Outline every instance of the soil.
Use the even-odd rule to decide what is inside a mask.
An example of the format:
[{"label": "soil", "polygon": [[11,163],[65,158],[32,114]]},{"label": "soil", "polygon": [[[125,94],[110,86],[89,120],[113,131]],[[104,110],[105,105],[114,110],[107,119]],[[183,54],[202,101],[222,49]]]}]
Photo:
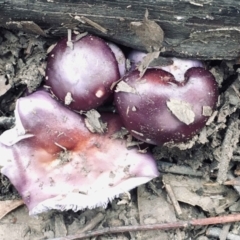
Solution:
[{"label": "soil", "polygon": [[[151,150],[157,162],[161,175],[150,182],[127,193],[109,203],[106,209],[100,208],[76,212],[70,211],[63,212],[53,211],[41,214],[37,217],[29,217],[27,208],[19,200],[20,196],[5,176],[1,175],[0,182],[0,239],[4,240],[23,239],[63,239],[69,235],[79,234],[88,231],[111,227],[144,225],[148,224],[165,223],[232,214],[238,212],[240,204],[239,197],[240,191],[238,186],[240,182],[237,178],[240,174],[239,119],[240,95],[240,86],[237,61],[206,61],[207,68],[213,73],[219,85],[220,95],[217,110],[213,113],[203,130],[188,143],[176,144],[171,144],[161,147],[151,146]],[[36,90],[41,85],[45,73],[47,50],[57,39],[47,39],[34,35],[0,29],[0,127],[1,133],[14,125],[14,112],[16,100],[24,95],[26,91],[30,93]],[[211,239],[239,239],[240,233],[240,222],[234,222],[230,224],[209,226],[201,226],[183,229],[140,231],[130,231],[100,235],[90,239],[137,239],[152,239],[159,240],[175,239],[179,240],[188,239],[206,240]],[[234,238],[229,238],[231,233]]]}]

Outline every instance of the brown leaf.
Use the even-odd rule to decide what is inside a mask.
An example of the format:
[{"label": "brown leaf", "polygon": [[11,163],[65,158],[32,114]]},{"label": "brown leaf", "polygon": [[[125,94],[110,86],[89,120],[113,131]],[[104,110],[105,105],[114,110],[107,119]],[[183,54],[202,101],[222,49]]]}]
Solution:
[{"label": "brown leaf", "polygon": [[160,50],[164,37],[164,33],[161,27],[154,21],[149,20],[148,17],[148,11],[147,9],[144,18],[142,22],[131,22],[131,27],[135,33],[139,38],[141,42],[149,52],[156,51]]},{"label": "brown leaf", "polygon": [[195,114],[192,109],[192,105],[190,103],[182,101],[183,100],[174,99],[170,99],[170,100],[166,102],[167,106],[176,117],[182,122],[188,125],[194,122]]},{"label": "brown leaf", "polygon": [[209,106],[203,106],[202,113],[203,117],[204,116],[210,117],[212,115],[213,111],[211,107]]},{"label": "brown leaf", "polygon": [[160,51],[156,51],[158,52],[154,52],[146,54],[146,55],[143,59],[138,67],[138,69],[140,73],[139,78],[141,78],[144,74],[151,62],[155,59],[159,57]]},{"label": "brown leaf", "polygon": [[39,35],[43,36],[47,36],[45,32],[43,31],[41,27],[40,27],[35,23],[32,21],[8,21],[10,22],[6,22],[6,25],[10,28],[16,28],[20,30],[22,30]]},{"label": "brown leaf", "polygon": [[95,110],[93,109],[91,110],[86,112],[85,114],[87,118],[85,120],[86,127],[88,128],[90,132],[95,133],[103,133],[105,132],[107,128],[107,124],[102,122],[101,117],[100,119],[101,115]]},{"label": "brown leaf", "polygon": [[136,90],[128,84],[126,82],[122,81],[120,81],[117,85],[115,92],[123,92],[134,93],[135,95],[136,91]]},{"label": "brown leaf", "polygon": [[[219,210],[227,208],[227,203],[236,201],[238,195],[233,189],[229,189],[225,186],[218,184],[212,184],[207,183],[205,179],[188,177],[188,176],[169,174],[163,174],[162,178],[164,182],[168,183],[172,186],[176,199],[181,202],[186,203],[193,206],[197,206],[201,207],[204,211],[212,213],[216,213],[216,210]],[[223,201],[219,201],[220,198]],[[219,199],[216,198],[218,195]]]},{"label": "brown leaf", "polygon": [[124,139],[125,136],[129,133],[127,129],[123,127],[121,129],[113,134],[112,134],[111,138],[114,139]]}]

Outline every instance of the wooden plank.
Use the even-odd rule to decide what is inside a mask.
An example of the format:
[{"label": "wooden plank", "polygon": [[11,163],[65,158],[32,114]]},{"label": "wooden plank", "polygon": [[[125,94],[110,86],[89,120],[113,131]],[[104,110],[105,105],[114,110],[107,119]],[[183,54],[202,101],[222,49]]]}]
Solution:
[{"label": "wooden plank", "polygon": [[[87,31],[98,35],[126,46],[143,50],[146,49],[132,27],[132,22],[142,22],[146,9],[149,11],[149,19],[154,21],[163,29],[165,36],[163,44],[164,48],[162,54],[166,56],[173,56],[190,57],[202,59],[234,59],[238,58],[240,50],[240,1],[228,0],[155,0],[148,1],[144,0],[100,0],[91,1],[57,0],[6,0],[0,2],[0,26],[6,27],[12,29],[21,29],[36,32],[34,25],[26,27],[27,23],[22,21],[31,21],[36,24],[44,30],[48,36],[61,36],[66,34],[68,28],[74,29],[80,31]],[[98,24],[106,30],[105,32],[101,31],[95,26],[84,20],[84,18]]]}]

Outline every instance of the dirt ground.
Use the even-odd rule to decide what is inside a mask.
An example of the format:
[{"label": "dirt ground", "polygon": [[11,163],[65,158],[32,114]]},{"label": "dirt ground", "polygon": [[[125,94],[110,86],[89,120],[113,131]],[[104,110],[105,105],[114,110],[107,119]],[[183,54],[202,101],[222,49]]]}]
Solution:
[{"label": "dirt ground", "polygon": [[[240,174],[239,119],[240,95],[240,86],[237,61],[206,61],[207,68],[213,73],[219,85],[220,96],[217,110],[212,115],[203,130],[188,143],[159,147],[151,146],[151,150],[157,162],[160,173],[160,177],[112,201],[106,209],[100,208],[76,212],[70,211],[63,212],[53,211],[34,217],[29,217],[27,208],[23,204],[19,195],[5,176],[0,176],[0,239],[5,240],[65,239],[79,239],[76,237],[66,238],[66,236],[77,234],[99,229],[124,226],[132,226],[132,231],[124,231],[120,233],[108,233],[90,238],[99,240],[108,239],[164,240],[171,239],[177,240],[190,239],[206,240],[211,239],[240,239],[240,223],[236,222],[217,225],[199,226],[161,231],[157,229],[149,231],[134,231],[134,226],[161,223],[168,223],[188,221],[192,219],[206,218],[237,213],[239,209],[240,180],[237,178]],[[36,90],[41,84],[45,71],[47,49],[57,40],[51,40],[28,34],[0,29],[0,126],[1,132],[12,127],[14,123],[13,113],[17,99],[23,95],[26,89],[30,92]]]}]

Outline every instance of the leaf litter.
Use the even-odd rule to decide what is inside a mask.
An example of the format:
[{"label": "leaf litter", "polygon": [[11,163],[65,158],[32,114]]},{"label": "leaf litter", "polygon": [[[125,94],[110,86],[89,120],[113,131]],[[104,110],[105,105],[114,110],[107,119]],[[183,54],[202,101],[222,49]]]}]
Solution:
[{"label": "leaf litter", "polygon": [[[155,239],[159,236],[163,239],[173,239],[181,236],[182,239],[199,239],[208,235],[205,227],[197,228],[193,231],[186,229],[177,229],[177,226],[182,226],[193,219],[197,221],[199,217],[206,220],[201,220],[200,226],[206,225],[206,221],[218,221],[208,217],[213,216],[223,215],[221,222],[232,222],[229,234],[240,235],[240,226],[237,213],[233,219],[232,214],[238,212],[240,204],[239,178],[235,171],[240,161],[239,128],[240,88],[238,65],[233,61],[223,61],[213,64],[208,63],[211,71],[215,76],[221,89],[221,93],[217,110],[212,113],[206,105],[202,112],[207,115],[212,114],[207,124],[201,132],[187,143],[176,144],[171,143],[166,146],[152,146],[150,149],[157,160],[161,176],[149,183],[131,191],[130,194],[131,198],[118,205],[120,199],[114,199],[106,209],[99,208],[87,210],[75,213],[70,211],[66,212],[51,211],[36,218],[29,217],[28,212],[25,206],[17,206],[22,204],[17,193],[6,178],[2,176],[0,180],[0,198],[1,202],[0,207],[4,210],[0,222],[0,238],[4,240],[13,239],[62,239],[69,235],[73,236],[80,233],[87,237],[87,231],[115,232],[115,234],[101,235],[98,239]],[[15,123],[12,117],[16,101],[27,88],[29,92],[35,91],[42,81],[46,65],[47,49],[52,45],[54,41],[22,32],[12,32],[1,28],[0,51],[0,73],[2,86],[0,96],[1,131],[10,128]],[[92,131],[105,132],[106,126],[101,121],[98,112],[90,111],[85,114],[87,124]],[[168,227],[172,231],[162,231],[163,225],[156,227],[154,231],[138,231],[146,229],[148,224],[162,224],[169,223]],[[182,119],[187,123],[191,122],[193,118],[190,107],[183,107],[184,111],[189,113],[187,119]],[[130,135],[123,129],[111,137],[124,138]],[[145,19],[145,23],[137,24],[146,28],[152,24]],[[141,68],[145,70],[151,61]],[[159,46],[152,44],[159,52]],[[149,47],[149,42],[147,47],[152,51],[154,47]],[[141,28],[138,33],[145,32]],[[152,61],[159,57],[151,57]],[[136,141],[132,138],[130,143]],[[157,56],[156,52],[151,56]],[[186,103],[176,103],[182,105]],[[124,226],[125,230],[120,229]]]}]

